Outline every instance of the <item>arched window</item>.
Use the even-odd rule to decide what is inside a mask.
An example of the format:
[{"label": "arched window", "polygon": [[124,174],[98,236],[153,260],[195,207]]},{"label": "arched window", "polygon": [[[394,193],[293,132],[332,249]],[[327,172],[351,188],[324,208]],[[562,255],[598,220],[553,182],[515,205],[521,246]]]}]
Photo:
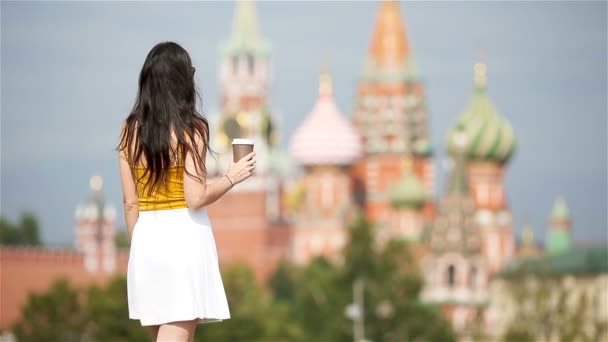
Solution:
[{"label": "arched window", "polygon": [[455,266],[453,265],[449,265],[447,269],[447,281],[448,287],[453,287],[455,284]]}]

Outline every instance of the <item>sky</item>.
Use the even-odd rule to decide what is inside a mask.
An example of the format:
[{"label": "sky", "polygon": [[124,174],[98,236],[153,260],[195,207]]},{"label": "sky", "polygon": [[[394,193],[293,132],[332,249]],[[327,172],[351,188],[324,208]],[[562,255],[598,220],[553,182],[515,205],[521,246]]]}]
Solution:
[{"label": "sky", "polygon": [[[203,98],[203,111],[208,117],[217,113],[219,44],[231,36],[234,2],[9,2],[0,2],[1,31],[0,94],[1,121],[0,214],[15,221],[24,210],[34,212],[40,219],[43,240],[50,245],[71,245],[74,239],[74,210],[89,195],[89,177],[99,173],[104,179],[104,193],[119,210],[119,228],[124,227],[118,166],[115,149],[121,124],[134,102],[139,71],[149,49],[159,41],[176,41],[189,51],[197,71],[195,76]],[[442,193],[445,135],[473,96],[473,70],[479,41],[484,45],[484,60],[488,66],[488,91],[500,114],[513,125],[519,148],[506,169],[506,186],[518,233],[524,223],[532,224],[537,240],[544,240],[554,199],[563,194],[571,210],[574,238],[583,243],[607,241],[607,67],[607,2],[535,2],[410,1],[400,4],[408,36],[425,82],[431,132],[437,158],[438,195]],[[285,148],[294,129],[310,111],[317,97],[318,75],[324,55],[329,55],[336,102],[345,116],[351,117],[358,81],[376,17],[377,3],[372,1],[309,2],[258,2],[256,6],[260,32],[272,45],[273,80],[270,103],[281,118],[281,144]]]}]

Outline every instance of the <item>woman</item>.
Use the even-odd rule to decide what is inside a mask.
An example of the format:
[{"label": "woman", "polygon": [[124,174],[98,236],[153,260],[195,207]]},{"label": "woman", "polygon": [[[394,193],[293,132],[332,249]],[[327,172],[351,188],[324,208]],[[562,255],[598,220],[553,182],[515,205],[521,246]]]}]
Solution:
[{"label": "woman", "polygon": [[129,319],[140,319],[142,326],[148,326],[155,341],[193,341],[196,324],[230,319],[229,310],[219,270],[216,248],[210,222],[205,207],[219,199],[235,185],[250,177],[255,167],[255,153],[251,153],[236,163],[230,165],[225,175],[212,184],[207,184],[205,163],[209,140],[209,128],[207,120],[196,111],[196,87],[194,81],[194,68],[187,52],[175,42],[158,43],[149,53],[139,75],[139,90],[133,110],[124,123],[118,147],[126,224],[131,243],[127,280]]}]

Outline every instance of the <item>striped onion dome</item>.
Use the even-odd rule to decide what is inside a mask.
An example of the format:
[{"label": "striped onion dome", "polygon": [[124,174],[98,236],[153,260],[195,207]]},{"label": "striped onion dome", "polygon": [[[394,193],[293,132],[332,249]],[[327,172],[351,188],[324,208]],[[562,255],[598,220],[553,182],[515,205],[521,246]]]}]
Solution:
[{"label": "striped onion dome", "polygon": [[491,161],[503,164],[509,161],[516,148],[516,141],[513,130],[509,122],[498,114],[493,103],[487,95],[486,90],[486,65],[479,63],[475,65],[475,85],[476,89],[473,98],[468,107],[458,119],[455,126],[448,132],[447,143],[448,151],[453,154],[457,151],[458,147],[454,145],[452,137],[457,134],[464,133],[467,138],[467,145],[465,148],[468,157],[472,160],[480,160]]},{"label": "striped onion dome", "polygon": [[406,163],[405,172],[400,181],[392,187],[389,193],[389,196],[392,206],[396,208],[420,208],[426,201],[427,197],[425,189],[423,184],[420,180],[414,173],[412,169],[412,162],[411,157],[407,157],[405,163]]},{"label": "striped onion dome", "polygon": [[289,152],[293,159],[302,165],[308,166],[319,165],[351,165],[361,156],[362,152],[360,137],[355,129],[347,119],[341,114],[334,101],[332,94],[331,78],[328,73],[322,73],[320,77],[319,97],[312,111],[304,120],[296,130],[290,141]]}]

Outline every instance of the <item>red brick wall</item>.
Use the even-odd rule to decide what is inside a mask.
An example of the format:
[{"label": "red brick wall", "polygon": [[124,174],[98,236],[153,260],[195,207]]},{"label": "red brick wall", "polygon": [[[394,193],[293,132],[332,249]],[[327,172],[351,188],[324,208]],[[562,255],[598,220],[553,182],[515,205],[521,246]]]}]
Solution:
[{"label": "red brick wall", "polygon": [[117,273],[113,274],[101,273],[92,274],[85,271],[83,254],[71,249],[54,250],[41,248],[25,247],[1,247],[0,252],[0,329],[6,329],[19,320],[21,313],[21,308],[26,302],[30,292],[40,293],[48,289],[57,278],[66,277],[74,287],[84,287],[94,284],[103,285],[117,274],[126,274],[128,259],[128,250],[117,252]]},{"label": "red brick wall", "polygon": [[221,264],[244,263],[253,268],[258,280],[263,281],[271,274],[278,261],[286,255],[289,241],[289,230],[283,226],[277,226],[267,220],[266,215],[266,192],[233,192],[227,194],[215,203],[207,208],[211,220],[219,258]]}]

